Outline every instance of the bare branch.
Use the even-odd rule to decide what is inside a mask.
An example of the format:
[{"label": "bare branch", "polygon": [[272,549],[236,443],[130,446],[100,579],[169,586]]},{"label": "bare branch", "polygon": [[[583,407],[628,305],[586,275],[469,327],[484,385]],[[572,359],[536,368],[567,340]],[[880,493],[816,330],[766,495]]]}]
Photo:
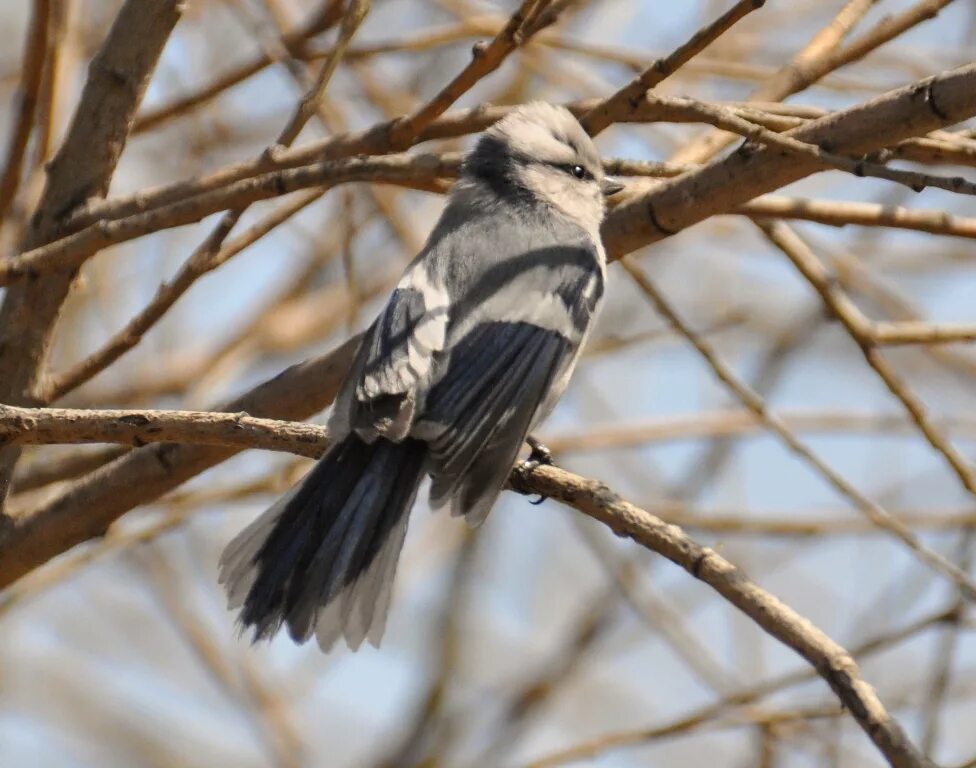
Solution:
[{"label": "bare branch", "polygon": [[715,354],[710,345],[691,330],[647,277],[628,259],[623,259],[622,264],[660,314],[683,336],[693,345],[719,379],[736,397],[747,408],[795,454],[812,468],[841,495],[848,499],[876,525],[897,537],[922,563],[951,580],[970,598],[976,598],[976,585],[964,571],[924,544],[914,532],[879,504],[862,493],[839,473],[824,462],[804,443],[791,432],[781,418],[769,411],[763,399],[750,387],[739,379],[731,369]]},{"label": "bare branch", "polygon": [[601,483],[578,476],[555,467],[540,466],[527,477],[514,473],[511,479],[513,489],[524,494],[540,494],[564,503],[605,524],[618,536],[625,536],[670,560],[717,591],[725,599],[752,619],[765,631],[798,653],[816,669],[892,766],[896,768],[924,768],[932,765],[911,742],[861,675],[856,663],[848,652],[788,606],[752,582],[734,566],[714,551],[695,542],[680,529],[627,502]]},{"label": "bare branch", "polygon": [[[56,497],[26,515],[19,515],[0,544],[0,586],[6,586],[37,566],[78,543],[102,535],[112,522],[134,506],[161,495],[197,474],[237,453],[237,449],[220,447],[184,446],[163,443],[133,450],[72,484]],[[296,365],[216,410],[232,413],[243,411],[256,416],[295,419],[307,418],[331,402],[359,344],[358,335],[321,358]]]},{"label": "bare branch", "polygon": [[26,156],[26,151],[35,118],[42,78],[47,42],[50,12],[50,0],[34,0],[28,35],[24,47],[24,59],[21,71],[21,84],[18,94],[18,102],[14,126],[10,134],[8,148],[0,181],[0,222],[4,218],[15,196],[21,177],[21,172]]},{"label": "bare branch", "polygon": [[[105,196],[133,119],[164,46],[183,11],[184,0],[126,0],[93,63],[66,139],[49,166],[46,189],[32,222],[26,245],[29,249],[54,239],[63,220],[90,197]],[[33,392],[48,356],[54,326],[75,277],[72,269],[48,280],[26,284],[7,290],[0,313],[0,402],[23,404],[33,401]],[[14,447],[0,452],[0,505],[8,492],[11,475],[19,453]]]},{"label": "bare branch", "polygon": [[176,443],[231,447],[242,449],[258,448],[267,450],[282,451],[314,458],[319,457],[328,445],[328,436],[324,427],[298,422],[289,422],[252,417],[245,413],[227,413],[204,411],[116,410],[88,410],[45,408],[24,408],[0,405],[0,442],[8,444],[115,443],[139,447],[151,443]]},{"label": "bare branch", "polygon": [[581,118],[581,124],[590,135],[597,135],[612,123],[624,120],[629,114],[638,110],[646,94],[692,58],[703,50],[743,18],[765,4],[765,0],[739,0],[735,5],[711,23],[702,28],[671,54],[656,61],[628,84],[590,109]]},{"label": "bare branch", "polygon": [[[664,238],[713,215],[730,210],[758,195],[780,187],[816,172],[817,160],[800,156],[784,156],[778,148],[746,145],[726,158],[661,184],[646,192],[630,195],[610,213],[603,227],[604,242],[611,256],[622,255]],[[866,103],[813,121],[788,132],[786,136],[839,153],[864,153],[965,119],[976,113],[976,65],[969,65],[913,84],[880,96]]]}]

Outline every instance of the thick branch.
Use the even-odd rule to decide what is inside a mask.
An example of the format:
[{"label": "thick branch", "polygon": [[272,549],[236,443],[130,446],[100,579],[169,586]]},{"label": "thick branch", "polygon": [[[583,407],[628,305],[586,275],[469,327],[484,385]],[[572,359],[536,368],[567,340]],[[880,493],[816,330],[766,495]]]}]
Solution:
[{"label": "thick branch", "polygon": [[[712,162],[700,169],[666,181],[645,192],[631,196],[612,211],[603,227],[604,242],[611,257],[618,257],[664,238],[711,216],[729,211],[755,197],[815,173],[822,167],[813,157],[783,153],[781,148],[746,144],[732,155]],[[790,131],[785,135],[836,153],[865,153],[963,120],[976,113],[976,65],[968,65],[882,95],[864,104],[820,118]]]}]

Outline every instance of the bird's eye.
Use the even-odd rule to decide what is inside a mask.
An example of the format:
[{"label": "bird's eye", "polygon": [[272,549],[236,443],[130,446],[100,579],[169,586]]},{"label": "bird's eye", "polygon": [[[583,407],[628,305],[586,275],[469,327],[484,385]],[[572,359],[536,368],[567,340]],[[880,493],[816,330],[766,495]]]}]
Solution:
[{"label": "bird's eye", "polygon": [[553,164],[553,167],[572,175],[579,180],[588,180],[593,178],[592,174],[583,166],[578,164]]}]

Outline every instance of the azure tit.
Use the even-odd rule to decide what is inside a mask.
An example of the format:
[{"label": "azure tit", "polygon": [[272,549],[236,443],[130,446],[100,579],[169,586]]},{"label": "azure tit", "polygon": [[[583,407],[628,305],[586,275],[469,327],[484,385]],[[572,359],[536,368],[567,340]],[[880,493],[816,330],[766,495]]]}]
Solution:
[{"label": "azure tit", "polygon": [[242,628],[252,628],[254,640],[272,637],[284,624],[297,642],[314,636],[327,651],[341,635],[353,650],[367,638],[377,646],[384,630],[396,567],[406,532],[409,512],[424,476],[431,477],[430,503],[477,524],[487,517],[530,431],[548,415],[563,392],[598,311],[604,291],[606,260],[598,229],[605,213],[604,197],[622,188],[605,175],[594,145],[570,111],[538,102],[517,108],[483,134],[468,157],[426,246],[407,268],[378,318],[369,327],[338,395],[327,427],[332,441],[327,453],[296,486],[236,537],[223,551],[219,573]]}]

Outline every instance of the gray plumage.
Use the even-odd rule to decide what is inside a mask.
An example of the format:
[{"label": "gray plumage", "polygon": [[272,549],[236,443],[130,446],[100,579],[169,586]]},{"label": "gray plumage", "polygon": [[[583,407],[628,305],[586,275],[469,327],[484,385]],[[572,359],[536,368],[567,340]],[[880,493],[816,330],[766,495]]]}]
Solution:
[{"label": "gray plumage", "polygon": [[336,400],[328,426],[334,441],[328,453],[301,482],[230,543],[220,561],[220,578],[243,627],[253,628],[255,639],[269,638],[284,624],[293,638],[302,643],[314,634],[324,650],[342,636],[354,650],[367,638],[376,646],[382,634],[408,515],[423,476],[431,476],[430,503],[479,524],[493,505],[528,432],[546,417],[562,394],[603,297],[606,263],[598,229],[604,214],[604,195],[621,187],[605,177],[592,142],[569,111],[538,102],[518,109],[484,133],[467,159],[443,213],[424,248],[407,269],[378,318],[368,330]]}]

